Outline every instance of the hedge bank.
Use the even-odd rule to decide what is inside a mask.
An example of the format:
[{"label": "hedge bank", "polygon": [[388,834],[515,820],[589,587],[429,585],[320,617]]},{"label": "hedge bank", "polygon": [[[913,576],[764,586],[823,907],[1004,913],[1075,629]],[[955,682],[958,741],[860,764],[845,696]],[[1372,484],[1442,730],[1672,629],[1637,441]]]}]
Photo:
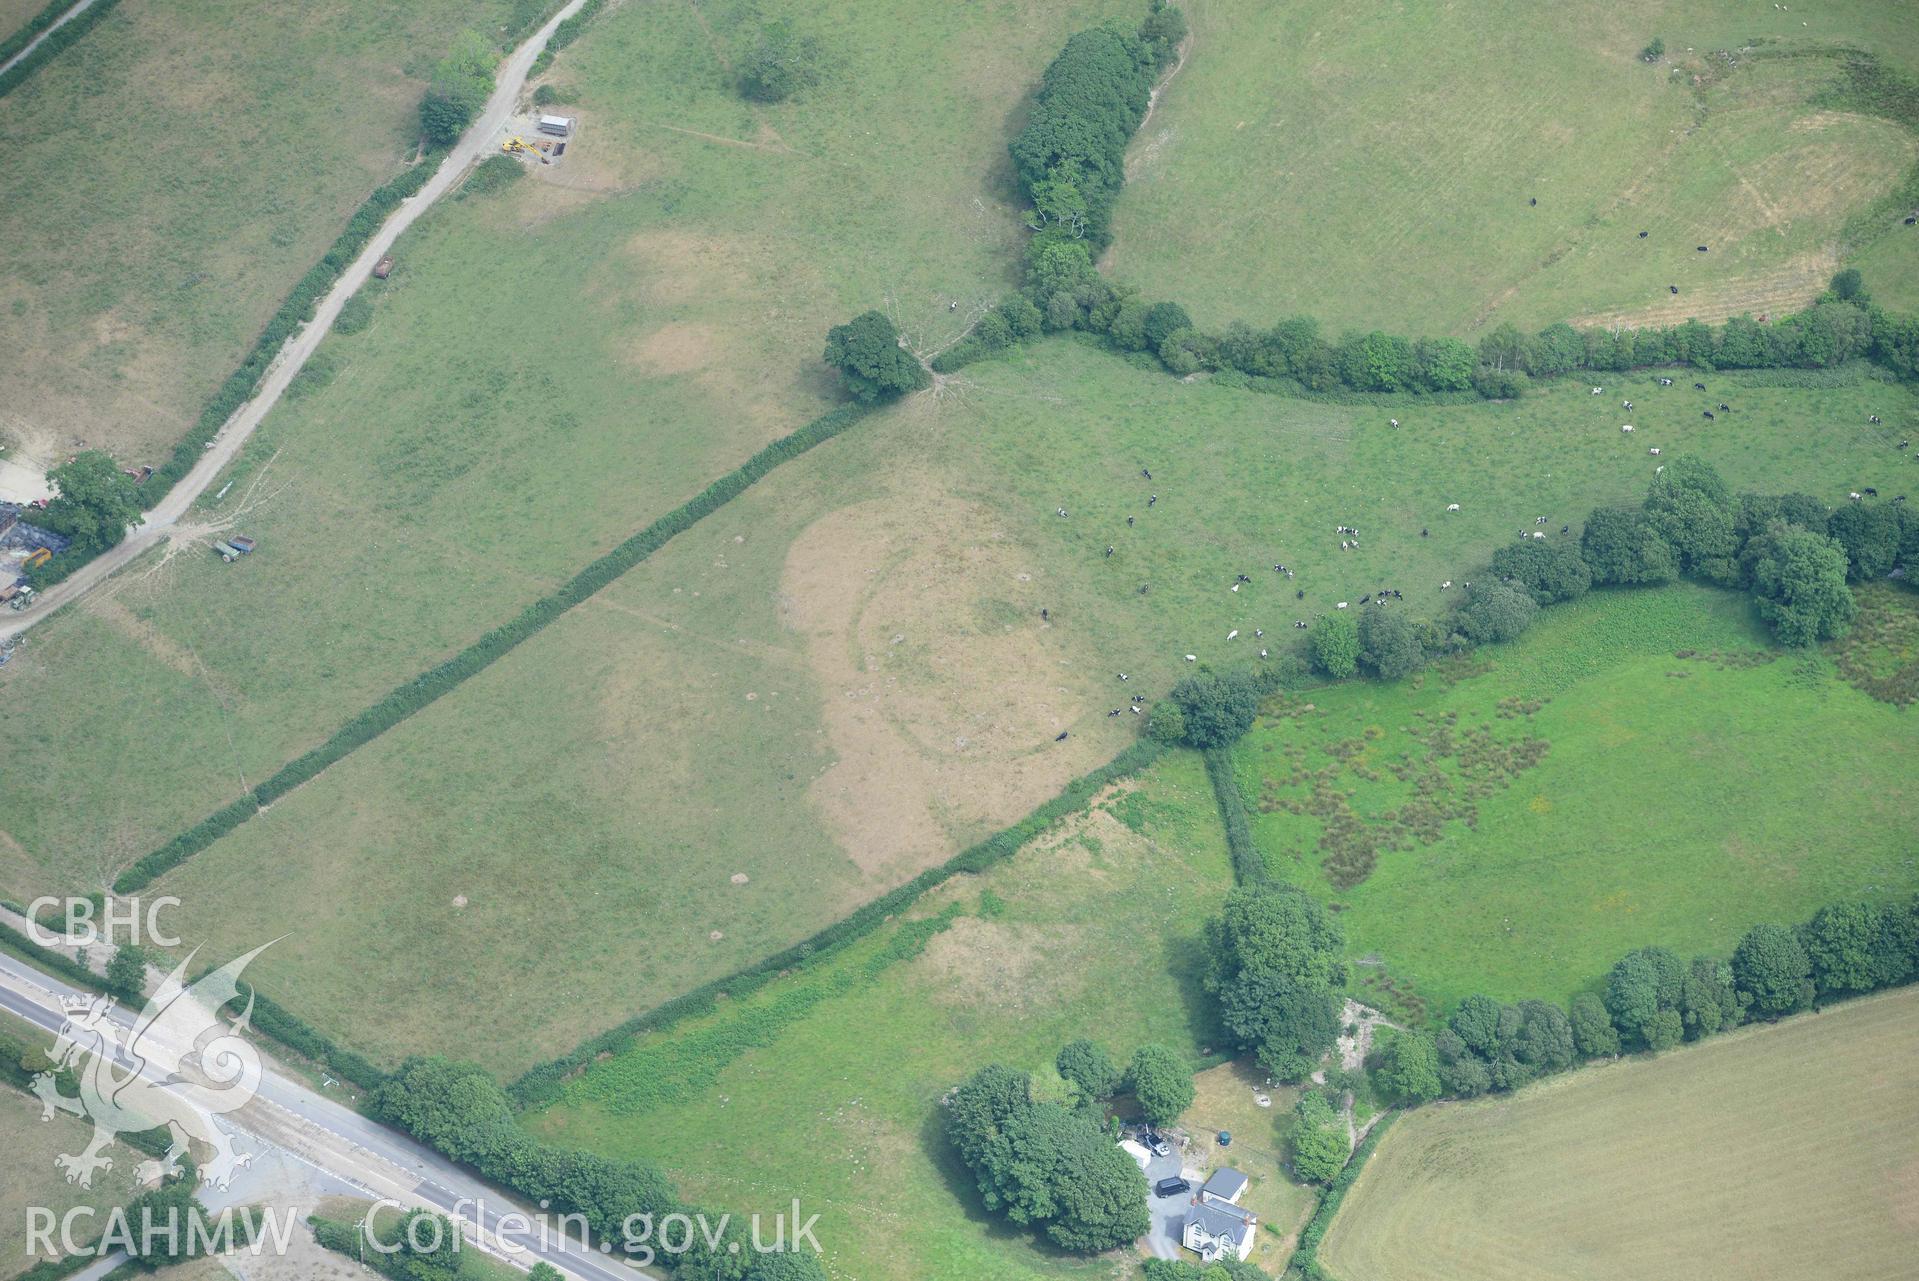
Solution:
[{"label": "hedge bank", "polygon": [[1017,823],[990,836],[803,941],[753,965],[663,1003],[587,1041],[568,1054],[531,1069],[508,1087],[508,1094],[521,1109],[555,1101],[566,1078],[601,1055],[615,1053],[639,1034],[664,1030],[685,1019],[711,1011],[720,997],[739,998],[788,971],[867,936],[932,890],[960,873],[980,873],[1003,861],[1060,820],[1082,809],[1100,790],[1153,764],[1167,749],[1151,740],[1140,740],[1104,766],[1072,781],[1058,794]]},{"label": "hedge bank", "polygon": [[[95,0],[87,9],[49,33],[33,51],[0,75],[0,97],[4,97],[43,66],[79,40],[114,8],[119,0]],[[73,6],[57,0],[0,46],[0,62],[13,56]]]},{"label": "hedge bank", "polygon": [[455,655],[398,687],[353,718],[318,745],[286,765],[245,795],[141,858],[115,880],[114,890],[122,894],[134,892],[240,826],[263,808],[458,687],[663,547],[667,542],[748,489],[776,467],[843,433],[866,417],[866,407],[851,405],[836,409],[755,453],[748,461],[588,565],[555,592],[534,602],[509,622],[490,631]]}]

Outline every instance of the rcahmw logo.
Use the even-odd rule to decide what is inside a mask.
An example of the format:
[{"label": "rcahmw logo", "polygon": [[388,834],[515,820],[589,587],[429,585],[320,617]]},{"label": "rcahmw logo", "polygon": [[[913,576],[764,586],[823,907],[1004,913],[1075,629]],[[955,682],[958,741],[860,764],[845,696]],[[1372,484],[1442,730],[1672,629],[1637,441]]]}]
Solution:
[{"label": "rcahmw logo", "polygon": [[[136,1215],[119,1206],[105,1210],[83,1204],[58,1215],[49,1207],[35,1206],[27,1209],[27,1247],[29,1255],[55,1259],[78,1257],[103,1258],[122,1250],[137,1258],[178,1257],[231,1253],[243,1248],[253,1255],[285,1256],[301,1214],[268,1206],[245,1213],[230,1207],[214,1215],[186,1211],[178,1206],[142,1206]],[[104,1213],[108,1222],[98,1238],[91,1238],[91,1226]]]}]

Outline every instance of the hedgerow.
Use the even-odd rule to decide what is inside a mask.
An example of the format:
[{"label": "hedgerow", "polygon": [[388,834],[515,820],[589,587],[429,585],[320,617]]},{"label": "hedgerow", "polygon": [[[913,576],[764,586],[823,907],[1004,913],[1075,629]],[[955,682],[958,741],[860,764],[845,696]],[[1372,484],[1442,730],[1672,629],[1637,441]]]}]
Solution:
[{"label": "hedgerow", "polygon": [[1333,1281],[1318,1263],[1317,1252],[1346,1195],[1395,1118],[1395,1114],[1389,1113],[1381,1116],[1357,1147],[1341,1172],[1328,1187],[1307,1225],[1302,1231],[1289,1265],[1288,1276],[1297,1276],[1303,1281]]},{"label": "hedgerow", "polygon": [[72,983],[104,994],[107,990],[102,978],[64,953],[41,945],[8,926],[0,925],[0,948],[11,952],[32,963],[55,973]]},{"label": "hedgerow", "polygon": [[0,64],[11,59],[32,42],[34,38],[51,26],[62,15],[72,8],[76,0],[50,0],[46,7],[34,15],[21,27],[0,42]]},{"label": "hedgerow", "polygon": [[1236,884],[1243,886],[1261,883],[1270,878],[1262,855],[1251,833],[1249,818],[1234,775],[1230,745],[1207,748],[1202,754],[1221,817]]},{"label": "hedgerow", "polygon": [[776,995],[747,1004],[736,990],[730,992],[725,1017],[686,1031],[680,1036],[647,1041],[603,1064],[593,1073],[587,1093],[616,1113],[644,1113],[682,1102],[715,1081],[723,1070],[746,1052],[772,1044],[779,1034],[827,999],[858,990],[896,962],[918,956],[932,938],[947,929],[961,912],[958,904],[950,904],[934,916],[902,925],[884,945],[858,964],[821,970],[821,962],[837,955],[841,949],[815,953],[783,978]]},{"label": "hedgerow", "polygon": [[200,851],[324,769],[459,686],[662,547],[665,543],[744,491],[776,467],[849,429],[866,415],[865,407],[850,405],[834,410],[759,451],[740,467],[708,485],[702,492],[591,563],[555,592],[526,607],[515,619],[489,632],[455,655],[402,685],[337,729],[327,740],[286,765],[242,798],[137,861],[114,881],[117,893],[131,893]]},{"label": "hedgerow", "polygon": [[556,1100],[565,1078],[601,1055],[617,1053],[641,1033],[662,1031],[685,1019],[710,1011],[721,996],[736,998],[757,989],[780,974],[864,938],[928,892],[960,873],[979,873],[1003,861],[1059,821],[1083,808],[1089,799],[1111,783],[1145,769],[1166,751],[1162,745],[1143,739],[1100,768],[1072,781],[1057,795],[1012,826],[997,832],[798,944],[734,974],[678,996],[595,1037],[561,1058],[532,1068],[507,1088],[509,1096],[523,1109]]},{"label": "hedgerow", "polygon": [[[224,381],[204,407],[194,427],[147,482],[145,496],[152,505],[189,472],[203,454],[204,445],[255,392],[286,340],[313,316],[313,309],[370,241],[388,214],[425,185],[437,168],[442,152],[428,152],[423,158],[371,194],[349,220],[346,227],[319,262],[307,271],[277,310],[240,364]],[[43,585],[61,581],[94,557],[101,548],[76,546],[36,570],[36,582]]]},{"label": "hedgerow", "polygon": [[605,6],[607,0],[586,0],[572,16],[557,25],[543,49],[534,62],[531,73],[536,75],[546,70],[559,52],[579,38],[585,27]]},{"label": "hedgerow", "polygon": [[156,498],[185,476],[201,455],[203,442],[252,396],[283,344],[311,317],[314,308],[363,250],[391,212],[425,185],[437,168],[443,153],[432,152],[374,191],[356,211],[323,257],[303,275],[271,318],[240,365],[228,377],[201,412],[194,432],[177,445],[171,458],[157,470],[148,484],[157,485]]},{"label": "hedgerow", "polygon": [[251,1026],[315,1063],[326,1066],[341,1078],[365,1089],[373,1089],[386,1079],[386,1074],[360,1054],[341,1046],[290,1011],[243,982],[239,994],[229,1008],[237,1012],[246,1008],[249,998],[252,1004]]},{"label": "hedgerow", "polygon": [[[1236,323],[1220,334],[1200,331],[1176,302],[1151,302],[1100,275],[1093,262],[1109,240],[1109,214],[1124,184],[1124,150],[1144,118],[1152,74],[1171,60],[1185,25],[1177,9],[1157,2],[1137,34],[1104,26],[1074,35],[1044,74],[1028,124],[1011,146],[1022,193],[1032,205],[1023,288],[1048,330],[1095,333],[1131,361],[1185,376],[1208,371],[1227,384],[1294,394],[1507,399],[1524,394],[1530,380],[1584,370],[1614,372],[1674,365],[1713,369],[1830,370],[1864,357],[1905,379],[1919,378],[1919,317],[1888,316],[1850,289],[1831,292],[1806,311],[1766,325],[1741,315],[1716,328],[1694,319],[1671,327],[1578,330],[1562,322],[1530,335],[1504,324],[1473,345],[1452,337],[1414,339],[1377,330],[1324,338],[1312,317],[1285,318],[1267,330]],[[1919,128],[1919,82],[1854,53],[1826,98]],[[938,357],[936,372],[949,373],[1017,341],[994,330],[968,336]],[[1917,167],[1897,198],[1919,190]]]},{"label": "hedgerow", "polygon": [[[188,473],[204,453],[204,445],[255,393],[286,340],[311,318],[315,307],[369,243],[390,212],[419,191],[432,176],[445,152],[429,151],[405,171],[374,191],[352,216],[325,255],[304,274],[268,322],[239,366],[226,378],[201,411],[194,428],[175,447],[168,459],[151,475],[143,493],[151,507]],[[44,586],[64,580],[104,548],[77,545],[36,570],[36,583]]]},{"label": "hedgerow", "polygon": [[[33,51],[0,75],[0,97],[4,97],[48,62],[80,39],[114,8],[119,0],[95,0],[87,9],[49,33]],[[0,62],[11,57],[73,5],[56,0],[7,41],[9,47],[0,52]]]},{"label": "hedgerow", "polygon": [[[332,1068],[340,1077],[370,1090],[386,1078],[383,1072],[362,1056],[339,1045],[300,1018],[242,982],[240,994],[230,1007],[236,1013],[244,1009],[250,996],[253,1002],[252,1027],[309,1059]],[[45,947],[12,929],[0,925],[0,947],[83,988],[112,995],[102,977],[56,949]]]}]

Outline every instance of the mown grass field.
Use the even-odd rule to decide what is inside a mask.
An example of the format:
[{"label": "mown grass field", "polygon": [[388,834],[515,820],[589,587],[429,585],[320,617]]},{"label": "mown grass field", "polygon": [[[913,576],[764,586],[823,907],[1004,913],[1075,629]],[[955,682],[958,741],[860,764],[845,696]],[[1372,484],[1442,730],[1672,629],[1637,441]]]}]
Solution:
[{"label": "mown grass field", "polygon": [[157,464],[173,449],[299,276],[318,258],[369,192],[397,172],[417,141],[416,108],[430,70],[462,27],[493,31],[514,7],[506,0],[467,4],[436,0],[394,8],[328,0],[283,11],[235,0],[127,0],[7,97],[0,132],[9,181],[0,220],[11,266],[0,287],[10,357],[0,369],[0,438],[50,466],[83,445],[110,449],[126,462]]},{"label": "mown grass field", "polygon": [[[1045,1077],[1061,1044],[1089,1036],[1120,1056],[1150,1038],[1191,1054],[1211,1043],[1210,1012],[1197,982],[1202,924],[1230,888],[1230,876],[1208,784],[1196,756],[1179,753],[1151,768],[1142,787],[1124,784],[1084,814],[981,877],[961,877],[909,915],[918,920],[959,909],[917,956],[874,966],[882,938],[591,1067],[529,1125],[551,1136],[612,1154],[643,1154],[665,1163],[690,1197],[744,1214],[800,1204],[822,1218],[817,1229],[831,1275],[874,1281],[1038,1281],[1041,1277],[1116,1278],[1137,1275],[1123,1255],[1080,1261],[1034,1245],[983,1211],[968,1175],[944,1143],[938,1103],[945,1092],[979,1067],[997,1061]],[[1303,1216],[1311,1198],[1267,1164],[1248,1165],[1273,1214]],[[1272,1263],[1279,1238],[1267,1236],[1255,1257]],[[1247,1132],[1256,1151],[1277,1149],[1278,1139]],[[1000,906],[981,910],[989,891]]]},{"label": "mown grass field", "polygon": [[[1116,215],[1111,273],[1152,296],[1180,299],[1204,325],[1313,314],[1335,333],[1347,326],[1467,336],[1507,320],[1533,329],[1564,318],[1639,323],[1790,310],[1815,295],[1836,268],[1848,216],[1891,190],[1919,156],[1919,139],[1887,120],[1814,109],[1807,100],[1839,71],[1835,58],[1756,60],[1743,51],[1862,46],[1910,72],[1919,64],[1919,37],[1884,6],[1866,0],[1808,8],[1724,3],[1575,4],[1542,25],[1533,7],[1508,0],[1463,8],[1427,2],[1267,6],[1252,0],[1201,0],[1189,7],[1194,43],[1131,152],[1129,183]],[[1650,65],[1637,54],[1658,33],[1670,56]]]},{"label": "mown grass field", "polygon": [[1869,288],[1874,300],[1888,309],[1904,312],[1919,309],[1919,228],[1906,227],[1901,224],[1854,256],[1851,261],[1870,282]]},{"label": "mown grass field", "polygon": [[1338,906],[1364,999],[1411,1014],[1437,1013],[1471,992],[1560,1000],[1598,983],[1618,956],[1645,944],[1726,955],[1747,927],[1761,921],[1799,921],[1828,901],[1909,894],[1919,887],[1919,866],[1910,839],[1916,810],[1907,765],[1919,743],[1910,715],[1845,684],[1827,657],[1770,651],[1736,595],[1683,586],[1654,592],[1604,593],[1546,611],[1523,639],[1395,684],[1351,683],[1279,699],[1235,752],[1236,773],[1271,870]]},{"label": "mown grass field", "polygon": [[[1139,718],[1107,713],[1166,689],[1191,654],[1220,663],[1293,644],[1292,621],[1396,582],[1415,611],[1441,606],[1440,581],[1462,577],[1539,511],[1575,524],[1588,504],[1641,495],[1653,463],[1580,385],[1513,405],[1409,410],[1395,433],[1375,408],[1334,407],[1180,383],[1068,342],[976,368],[959,396],[902,405],[787,466],[476,679],[295,793],[161,882],[185,899],[190,932],[236,952],[291,929],[261,971],[268,988],[347,1041],[388,1059],[420,1046],[466,1048],[465,1009],[505,988],[544,1012],[481,1049],[505,1075],[683,990],[792,943],[1036,805],[1131,742]],[[1840,491],[1898,451],[1860,428],[1870,407],[1897,424],[1911,400],[1878,383],[1796,392],[1713,381],[1739,410],[1706,424],[1687,394],[1641,407],[1641,434],[1716,460],[1734,483]],[[78,806],[48,787],[46,806],[18,807],[36,833]],[[440,1002],[366,1003],[367,976]],[[1284,556],[1308,599],[1294,602],[1269,567]],[[1366,530],[1361,550],[1340,552],[1334,524]],[[1230,593],[1236,571],[1259,577]]]},{"label": "mown grass field", "polygon": [[1915,1243],[1915,1186],[1919,1181],[1919,1086],[1908,1067],[1919,1044],[1919,992],[1905,988],[1769,1027],[1754,1027],[1658,1057],[1581,1070],[1506,1100],[1429,1107],[1401,1120],[1382,1142],[1336,1218],[1319,1255],[1332,1276],[1379,1281],[1555,1277],[1575,1281],[1674,1275],[1764,1281],[1813,1276],[1852,1281],[1906,1275]]}]

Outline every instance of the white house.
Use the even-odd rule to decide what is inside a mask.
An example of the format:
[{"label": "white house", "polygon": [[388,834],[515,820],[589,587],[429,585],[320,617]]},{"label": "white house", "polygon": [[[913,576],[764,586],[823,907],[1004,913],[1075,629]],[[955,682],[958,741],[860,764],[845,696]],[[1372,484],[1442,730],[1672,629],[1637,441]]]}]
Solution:
[{"label": "white house", "polygon": [[1236,1170],[1224,1167],[1209,1178],[1195,1197],[1184,1224],[1182,1244],[1210,1264],[1228,1255],[1244,1261],[1252,1252],[1258,1223],[1257,1216],[1236,1204],[1248,1184],[1247,1176]]}]

